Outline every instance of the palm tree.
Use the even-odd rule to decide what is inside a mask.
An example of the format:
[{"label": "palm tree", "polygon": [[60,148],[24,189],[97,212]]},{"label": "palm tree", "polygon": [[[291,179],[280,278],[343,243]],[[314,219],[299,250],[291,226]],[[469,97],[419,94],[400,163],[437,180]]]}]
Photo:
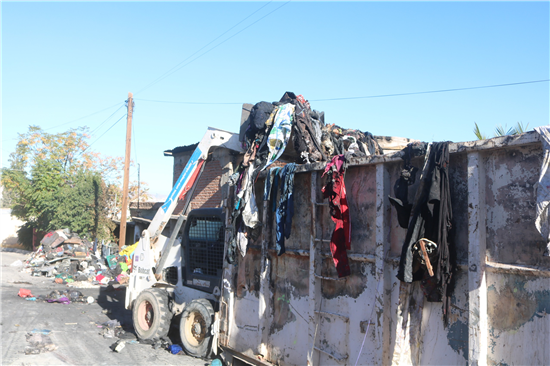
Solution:
[{"label": "palm tree", "polygon": [[[518,121],[515,127],[510,127],[508,130],[506,124],[505,126],[499,125],[495,128],[494,137],[504,136],[509,135],[516,135],[521,134],[527,132],[529,124],[527,123],[524,127],[523,123]],[[474,122],[475,126],[473,131],[475,135],[478,140],[482,140],[487,139],[487,136],[482,133],[479,128],[476,122]]]}]

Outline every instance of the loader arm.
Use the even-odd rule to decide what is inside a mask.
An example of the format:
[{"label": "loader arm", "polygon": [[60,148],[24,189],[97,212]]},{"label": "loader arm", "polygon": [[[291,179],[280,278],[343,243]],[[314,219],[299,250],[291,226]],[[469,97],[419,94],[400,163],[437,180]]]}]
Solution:
[{"label": "loader arm", "polygon": [[147,230],[153,244],[160,235],[171,216],[175,208],[180,200],[185,199],[187,204],[183,211],[185,213],[191,197],[185,197],[186,193],[192,189],[200,177],[201,168],[208,155],[209,149],[213,147],[224,147],[238,152],[242,152],[238,138],[238,134],[228,132],[210,127],[209,126],[207,131],[190,158],[177,181],[174,185],[164,204],[159,209],[155,215]]},{"label": "loader arm", "polygon": [[[223,147],[241,153],[242,149],[239,142],[239,135],[214,128],[208,127],[207,131],[190,158],[163,205],[159,208],[147,229],[143,231],[138,244],[134,252],[133,268],[126,294],[125,307],[129,308],[140,293],[154,286],[160,278],[159,271],[155,270],[160,261],[162,267],[174,243],[175,235],[168,241],[160,240],[162,231],[171,218],[173,212],[179,201],[184,200],[184,207],[182,212],[185,213],[192,197],[192,192],[201,175],[203,165],[212,147]],[[156,258],[155,251],[162,250],[160,257]],[[181,220],[178,221],[181,228]]]}]

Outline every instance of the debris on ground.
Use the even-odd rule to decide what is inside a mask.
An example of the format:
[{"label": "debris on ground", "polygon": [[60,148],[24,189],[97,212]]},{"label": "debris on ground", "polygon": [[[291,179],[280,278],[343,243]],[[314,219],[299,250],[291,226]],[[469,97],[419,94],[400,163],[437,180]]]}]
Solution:
[{"label": "debris on ground", "polygon": [[125,341],[119,340],[110,346],[114,353],[115,352],[120,353],[125,346]]},{"label": "debris on ground", "polygon": [[49,336],[39,332],[34,333],[29,333],[26,335],[26,339],[29,344],[25,349],[25,355],[33,354],[37,354],[56,350],[57,346],[54,344]]},{"label": "debris on ground", "polygon": [[132,257],[137,244],[122,247],[120,251],[117,243],[93,243],[75,233],[71,233],[69,229],[50,231],[43,238],[38,249],[30,254],[26,262],[16,261],[10,265],[16,267],[21,267],[21,270],[37,277],[43,276],[51,278],[53,282],[79,288],[86,288],[95,287],[100,285],[127,284],[132,267]]}]

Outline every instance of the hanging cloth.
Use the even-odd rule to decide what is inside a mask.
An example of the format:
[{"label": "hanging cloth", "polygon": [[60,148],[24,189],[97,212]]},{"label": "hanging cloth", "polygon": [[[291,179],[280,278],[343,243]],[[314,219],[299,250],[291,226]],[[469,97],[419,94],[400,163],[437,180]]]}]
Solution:
[{"label": "hanging cloth", "polygon": [[288,103],[279,106],[273,125],[267,138],[269,150],[268,158],[266,164],[262,169],[263,171],[280,157],[285,149],[290,137],[295,106],[292,104]]},{"label": "hanging cloth", "polygon": [[245,185],[242,190],[239,194],[238,197],[242,198],[243,204],[243,210],[242,215],[244,224],[248,227],[252,229],[256,228],[260,223],[258,209],[256,202],[254,190],[254,181],[253,177],[254,171],[254,163],[255,162],[251,161],[246,174],[246,181]]},{"label": "hanging cloth", "polygon": [[281,171],[280,196],[279,204],[276,211],[276,249],[279,256],[285,253],[285,238],[288,239],[291,233],[292,220],[294,212],[294,198],[293,194],[294,182],[294,177],[296,166],[295,162],[286,165]]},{"label": "hanging cloth", "polygon": [[336,269],[339,277],[350,276],[350,271],[349,262],[346,249],[351,249],[351,226],[344,179],[346,160],[344,155],[337,155],[327,164],[323,176],[327,173],[327,182],[322,191],[324,198],[329,198],[329,205],[332,219],[336,225],[331,238],[330,247]]},{"label": "hanging cloth", "polygon": [[550,126],[535,127],[535,130],[540,136],[544,152],[544,155],[539,179],[536,188],[537,201],[536,202],[536,209],[535,226],[544,239],[546,246],[543,256],[550,256],[550,216],[549,212],[550,208]]},{"label": "hanging cloth", "polygon": [[[446,323],[449,312],[452,273],[455,267],[454,263],[455,259],[454,248],[450,235],[452,216],[452,211],[448,173],[449,157],[449,142],[440,142],[429,145],[419,187],[415,197],[411,218],[402,251],[397,278],[404,282],[421,281],[421,285],[428,302],[443,302],[443,311]],[[423,258],[418,249],[421,239],[426,243],[431,264],[433,268],[433,275],[429,274]]]}]

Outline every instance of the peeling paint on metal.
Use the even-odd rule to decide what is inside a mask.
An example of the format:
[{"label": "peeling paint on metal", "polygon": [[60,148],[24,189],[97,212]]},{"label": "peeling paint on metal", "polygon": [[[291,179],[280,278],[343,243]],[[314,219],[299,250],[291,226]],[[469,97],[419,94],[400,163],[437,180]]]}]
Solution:
[{"label": "peeling paint on metal", "polygon": [[488,291],[488,311],[490,327],[498,331],[506,331],[517,330],[526,323],[533,320],[535,317],[542,318],[550,313],[550,290],[528,291],[525,288],[527,281],[518,276],[510,275],[502,288],[498,289],[493,285],[489,286]]},{"label": "peeling paint on metal", "polygon": [[449,345],[454,350],[458,353],[462,355],[467,362],[468,360],[468,326],[465,322],[457,321],[449,326],[447,333],[447,337]]}]

